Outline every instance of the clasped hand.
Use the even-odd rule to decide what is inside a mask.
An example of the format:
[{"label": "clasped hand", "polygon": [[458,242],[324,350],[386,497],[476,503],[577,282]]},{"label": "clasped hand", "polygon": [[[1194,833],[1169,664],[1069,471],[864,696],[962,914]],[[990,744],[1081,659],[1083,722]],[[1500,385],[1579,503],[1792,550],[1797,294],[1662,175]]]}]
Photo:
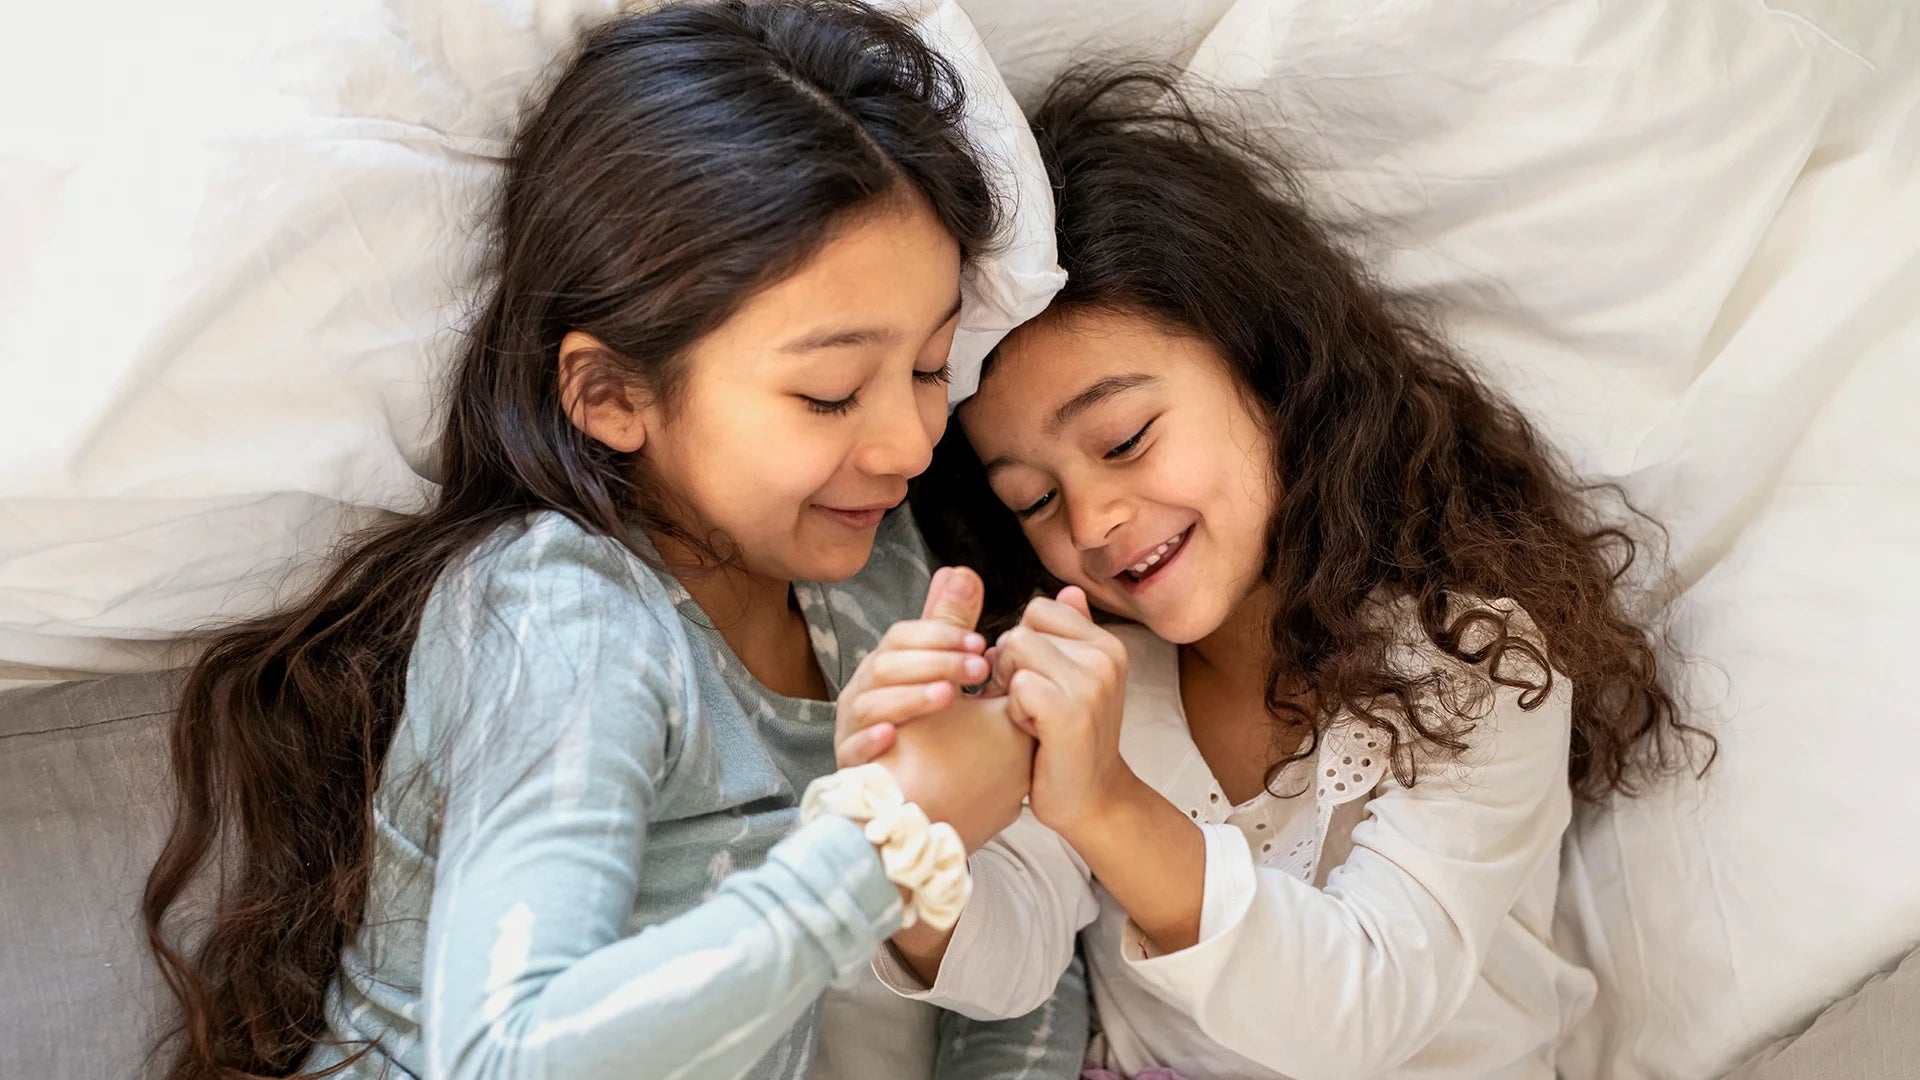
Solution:
[{"label": "clasped hand", "polygon": [[[985,592],[978,576],[967,568],[943,568],[933,577],[921,619],[896,623],[859,667],[837,700],[835,742],[837,763],[843,767],[877,761],[894,774],[904,794],[934,819],[951,822],[971,852],[1013,822],[1025,800],[1041,822],[1068,837],[1099,819],[1105,799],[1133,779],[1118,750],[1128,660],[1122,642],[1092,621],[1084,591],[1070,585],[1055,598],[1038,597],[1029,603],[1018,625],[1001,636],[991,650],[975,628]],[[981,684],[982,690],[969,696],[959,688]]]}]

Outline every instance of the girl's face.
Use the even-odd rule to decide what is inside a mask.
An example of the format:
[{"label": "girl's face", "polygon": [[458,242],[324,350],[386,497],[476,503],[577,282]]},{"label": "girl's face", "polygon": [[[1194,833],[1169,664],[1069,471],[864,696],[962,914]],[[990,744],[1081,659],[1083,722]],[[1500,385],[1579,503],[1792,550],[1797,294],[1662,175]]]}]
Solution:
[{"label": "girl's face", "polygon": [[843,581],[866,565],[882,515],[905,498],[908,480],[925,469],[946,424],[946,365],[958,318],[961,259],[958,245],[925,204],[916,199],[893,202],[849,220],[800,270],[758,294],[693,348],[679,396],[650,425],[641,454],[677,505],[677,517],[698,535],[716,530],[731,541],[749,573],[785,580]]},{"label": "girl's face", "polygon": [[1215,632],[1253,595],[1261,579],[1267,528],[1277,500],[1271,437],[1249,406],[1217,350],[1198,338],[1172,333],[1147,318],[1113,312],[1071,312],[1024,325],[1003,343],[979,392],[957,414],[998,498],[1015,513],[1045,568],[1063,582],[1083,587],[1098,607],[1143,624],[1164,639],[1185,645]]}]

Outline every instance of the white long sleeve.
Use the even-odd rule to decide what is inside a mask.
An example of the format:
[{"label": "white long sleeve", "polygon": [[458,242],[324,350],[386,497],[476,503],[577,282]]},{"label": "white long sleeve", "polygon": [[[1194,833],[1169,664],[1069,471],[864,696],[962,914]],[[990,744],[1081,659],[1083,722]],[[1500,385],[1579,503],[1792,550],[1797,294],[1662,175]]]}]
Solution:
[{"label": "white long sleeve", "polygon": [[1223,1047],[1295,1080],[1376,1075],[1398,1066],[1426,1047],[1461,1010],[1479,979],[1492,942],[1531,878],[1555,861],[1572,806],[1565,776],[1570,724],[1571,687],[1562,677],[1547,700],[1523,712],[1516,692],[1504,689],[1471,735],[1465,765],[1407,788],[1388,779],[1366,807],[1367,816],[1352,832],[1353,851],[1320,888],[1280,870],[1256,866],[1243,833],[1233,825],[1205,824],[1208,842],[1202,941],[1185,950],[1144,959],[1128,948],[1124,961],[1131,971]]},{"label": "white long sleeve", "polygon": [[970,857],[969,866],[975,889],[955,928],[942,968],[931,988],[906,967],[889,944],[876,954],[874,970],[884,984],[903,996],[925,1001],[976,1020],[1023,1016],[1049,999],[1072,959],[1076,935],[1098,912],[1087,867],[1058,834],[1040,824],[1027,809],[1014,824]]},{"label": "white long sleeve", "polygon": [[[1424,1080],[1551,1078],[1553,1047],[1592,1000],[1592,977],[1554,953],[1550,933],[1561,837],[1572,813],[1567,771],[1572,685],[1556,673],[1552,692],[1533,709],[1522,709],[1517,690],[1496,690],[1457,761],[1425,767],[1410,788],[1391,779],[1380,736],[1355,725],[1335,725],[1312,763],[1301,762],[1280,779],[1280,791],[1305,780],[1310,790],[1290,799],[1263,794],[1236,807],[1229,801],[1191,738],[1179,696],[1177,650],[1137,628],[1124,628],[1130,659],[1122,753],[1135,773],[1192,819],[1207,843],[1199,943],[1160,956],[1066,844],[1029,816],[974,858],[975,887],[933,987],[924,986],[886,949],[875,969],[895,991],[975,1017],[1015,1016],[1041,1002],[1070,957],[1070,937],[1078,929],[1103,1036],[1090,1052],[1094,1059],[1127,1075],[1158,1064],[1212,1080],[1263,1080],[1417,1076]],[[1432,650],[1420,650],[1420,664],[1454,663]]]}]

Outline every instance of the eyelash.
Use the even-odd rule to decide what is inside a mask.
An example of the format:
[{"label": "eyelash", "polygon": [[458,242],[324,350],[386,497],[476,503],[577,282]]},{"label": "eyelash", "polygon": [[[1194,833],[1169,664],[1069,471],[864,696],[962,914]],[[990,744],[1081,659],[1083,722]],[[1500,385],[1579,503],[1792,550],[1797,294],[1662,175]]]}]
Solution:
[{"label": "eyelash", "polygon": [[[852,410],[858,403],[858,393],[833,401],[828,401],[802,396],[810,410],[819,415],[830,416],[844,415]],[[932,371],[921,371],[916,369],[913,374],[917,383],[932,385],[943,385],[951,381],[951,365],[944,365],[939,369]]]},{"label": "eyelash", "polygon": [[1149,421],[1132,436],[1108,451],[1104,456],[1104,460],[1114,460],[1124,456],[1135,449],[1148,432],[1152,428],[1154,421]]},{"label": "eyelash", "polygon": [[[1104,460],[1114,460],[1124,456],[1136,448],[1154,424],[1150,421],[1135,434],[1109,450],[1104,456]],[[1048,505],[1054,499],[1055,493],[1051,491],[1027,507],[1015,511],[1017,517],[1024,519],[1030,518]]]}]

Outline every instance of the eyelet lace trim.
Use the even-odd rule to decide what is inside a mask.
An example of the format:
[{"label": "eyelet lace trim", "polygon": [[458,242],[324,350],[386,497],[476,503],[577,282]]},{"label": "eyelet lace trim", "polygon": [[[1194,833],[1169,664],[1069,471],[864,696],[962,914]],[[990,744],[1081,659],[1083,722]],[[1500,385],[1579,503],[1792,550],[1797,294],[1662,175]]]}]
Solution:
[{"label": "eyelet lace trim", "polygon": [[1367,795],[1380,783],[1386,772],[1389,744],[1382,734],[1360,723],[1349,722],[1336,725],[1323,735],[1314,773],[1316,808],[1315,828],[1311,840],[1298,840],[1279,866],[1285,872],[1311,884],[1314,879],[1332,817],[1337,807]]}]

